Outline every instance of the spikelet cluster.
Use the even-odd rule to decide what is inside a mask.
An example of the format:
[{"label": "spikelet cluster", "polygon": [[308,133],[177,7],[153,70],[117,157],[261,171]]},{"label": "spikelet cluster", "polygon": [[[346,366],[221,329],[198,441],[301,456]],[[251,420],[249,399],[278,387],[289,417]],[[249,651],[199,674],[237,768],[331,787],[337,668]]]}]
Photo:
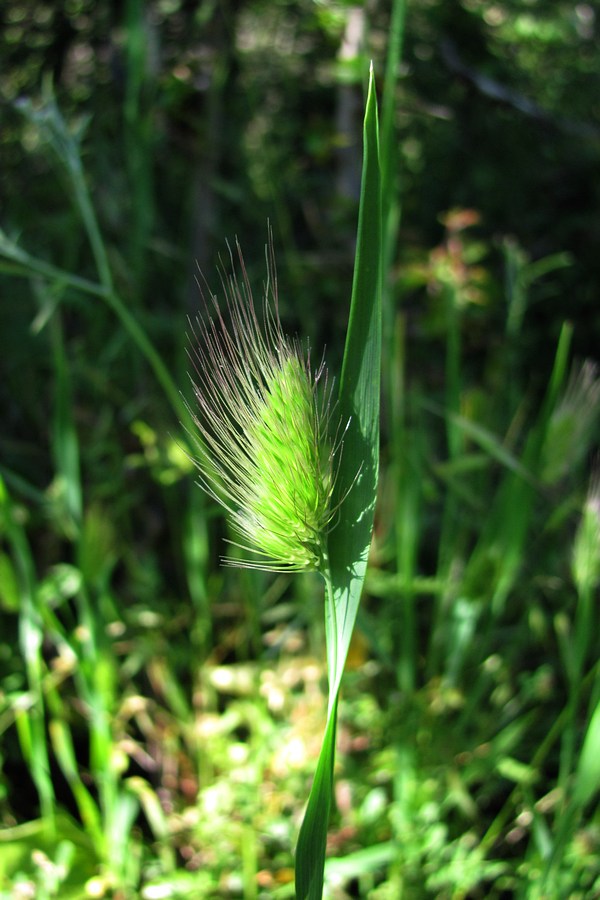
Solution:
[{"label": "spikelet cluster", "polygon": [[583,594],[594,590],[600,581],[600,471],[596,470],[591,479],[587,495],[583,507],[580,523],[576,533],[573,547],[571,568],[574,580],[579,592]]},{"label": "spikelet cluster", "polygon": [[191,411],[200,435],[198,465],[201,485],[226,508],[236,537],[231,543],[246,552],[225,559],[229,564],[280,571],[295,570],[322,570],[326,556],[327,531],[333,514],[331,501],[335,477],[335,449],[330,438],[331,389],[323,363],[313,371],[308,351],[284,335],[278,315],[276,273],[271,239],[267,249],[267,274],[261,322],[257,314],[241,252],[237,244],[237,272],[231,252],[231,273],[221,278],[226,304],[222,311],[214,295],[205,300],[205,312],[191,329],[192,382],[197,407]]}]

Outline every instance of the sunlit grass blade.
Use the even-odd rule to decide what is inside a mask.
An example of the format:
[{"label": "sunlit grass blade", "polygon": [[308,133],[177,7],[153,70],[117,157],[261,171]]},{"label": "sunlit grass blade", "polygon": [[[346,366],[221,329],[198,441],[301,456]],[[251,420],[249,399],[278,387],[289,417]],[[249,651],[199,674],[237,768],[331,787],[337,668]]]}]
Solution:
[{"label": "sunlit grass blade", "polygon": [[340,504],[339,519],[328,540],[329,570],[326,574],[326,628],[329,688],[328,720],[316,774],[298,841],[296,864],[296,896],[302,900],[321,900],[327,829],[332,798],[337,706],[341,678],[350,643],[365,575],[372,530],[378,473],[379,447],[379,401],[381,350],[381,200],[378,127],[374,77],[371,70],[364,125],[363,165],[356,256],[350,313],[339,393],[339,407],[342,422],[347,425],[335,488],[334,505]]},{"label": "sunlit grass blade", "polygon": [[340,518],[329,539],[329,558],[335,605],[335,633],[328,634],[328,640],[334,639],[337,646],[335,671],[330,671],[330,693],[337,693],[352,633],[366,569],[372,530],[379,462],[379,424],[381,345],[381,202],[378,127],[374,77],[371,71],[364,126],[364,153],[356,255],[351,305],[339,393],[339,409],[342,422],[348,423],[341,456],[334,500],[342,504]]},{"label": "sunlit grass blade", "polygon": [[320,900],[322,894],[327,832],[333,793],[333,774],[335,755],[335,742],[337,715],[337,697],[330,712],[307,809],[298,840],[296,862],[296,897],[311,900]]},{"label": "sunlit grass blade", "polygon": [[[583,808],[592,801],[600,789],[600,703],[598,703],[591,717],[583,743],[576,771],[572,794],[558,821],[555,836],[542,877],[541,885],[542,891],[550,889],[563,861],[569,841],[573,839]],[[545,892],[541,896],[548,896]]]},{"label": "sunlit grass blade", "polygon": [[591,718],[584,741],[576,773],[574,792],[574,802],[576,806],[581,807],[590,802],[600,789],[600,703],[599,701]]},{"label": "sunlit grass blade", "polygon": [[53,822],[55,811],[55,794],[51,777],[46,734],[46,715],[42,684],[44,672],[44,662],[42,653],[43,629],[40,613],[36,606],[35,577],[35,566],[26,533],[14,508],[9,493],[0,477],[0,538],[6,540],[14,558],[20,598],[19,629],[19,644],[25,664],[28,690],[23,707],[17,711],[17,726],[23,754],[39,796],[42,815],[48,822]]},{"label": "sunlit grass blade", "polygon": [[49,734],[56,757],[61,770],[68,782],[76,802],[78,811],[85,826],[87,834],[93,838],[94,846],[101,854],[104,848],[105,838],[102,829],[101,813],[88,788],[84,785],[78,765],[71,732],[66,722],[55,719],[49,723]]}]

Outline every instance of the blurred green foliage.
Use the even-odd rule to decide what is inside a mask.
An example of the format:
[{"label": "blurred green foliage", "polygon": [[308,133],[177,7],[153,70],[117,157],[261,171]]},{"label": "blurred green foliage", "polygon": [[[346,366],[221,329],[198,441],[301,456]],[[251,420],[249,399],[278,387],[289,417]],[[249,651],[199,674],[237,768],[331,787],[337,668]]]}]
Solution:
[{"label": "blurred green foliage", "polygon": [[[186,317],[199,311],[196,260],[213,289],[225,239],[238,235],[258,297],[263,280],[267,217],[275,229],[284,325],[301,334],[339,371],[354,255],[364,79],[372,56],[381,88],[390,26],[388,5],[302,1],[7,2],[0,6],[0,228],[0,413],[0,886],[3,896],[74,897],[291,897],[293,847],[325,720],[323,601],[317,580],[220,569],[224,522],[194,483],[186,448]],[[387,261],[381,491],[367,587],[342,693],[337,808],[330,838],[327,884],[333,897],[589,897],[600,891],[598,593],[598,489],[588,478],[598,437],[598,372],[599,317],[600,47],[596,5],[558,0],[416,0],[408,3],[402,54],[389,110],[399,154],[386,205],[401,218]]]}]

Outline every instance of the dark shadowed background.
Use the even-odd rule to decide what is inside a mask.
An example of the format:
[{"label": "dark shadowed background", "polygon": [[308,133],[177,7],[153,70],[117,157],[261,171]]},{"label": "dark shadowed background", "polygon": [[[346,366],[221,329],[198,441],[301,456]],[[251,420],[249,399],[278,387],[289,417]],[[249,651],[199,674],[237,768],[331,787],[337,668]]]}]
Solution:
[{"label": "dark shadowed background", "polygon": [[393,147],[385,283],[386,330],[382,422],[382,487],[369,577],[341,709],[338,793],[329,854],[330,897],[544,897],[541,878],[551,878],[559,896],[599,896],[600,821],[594,784],[582,803],[581,746],[600,695],[597,655],[599,540],[592,515],[583,571],[573,563],[585,501],[597,512],[597,491],[587,494],[598,433],[600,386],[594,366],[600,335],[600,50],[597,4],[554,0],[407,0],[402,53],[390,61],[390,3],[131,0],[116,2],[5,0],[0,7],[0,819],[0,885],[5,897],[292,897],[293,847],[318,752],[326,705],[321,586],[317,578],[225,570],[219,565],[227,530],[220,513],[197,486],[185,451],[186,319],[199,313],[198,266],[216,292],[229,241],[239,238],[257,297],[264,279],[267,219],[274,229],[282,320],[338,373],[350,296],[359,189],[365,81],[372,58],[382,101],[386,64]]}]

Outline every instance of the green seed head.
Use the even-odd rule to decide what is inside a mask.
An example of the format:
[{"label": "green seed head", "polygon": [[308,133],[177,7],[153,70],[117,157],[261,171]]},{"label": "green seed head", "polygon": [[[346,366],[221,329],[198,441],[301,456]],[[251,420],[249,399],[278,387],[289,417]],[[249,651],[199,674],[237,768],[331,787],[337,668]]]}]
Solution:
[{"label": "green seed head", "polygon": [[583,508],[580,523],[575,536],[572,555],[572,572],[575,583],[579,592],[583,594],[594,590],[600,581],[600,472],[595,472],[591,480],[588,492]]},{"label": "green seed head", "polygon": [[543,448],[542,463],[542,479],[547,484],[553,485],[569,475],[587,453],[593,439],[600,409],[600,380],[596,365],[588,360],[579,366],[574,366],[566,387],[550,418]]},{"label": "green seed head", "polygon": [[277,289],[272,247],[268,245],[268,278],[264,308],[264,328],[259,325],[239,247],[240,283],[234,274],[224,283],[227,299],[227,317],[222,316],[213,297],[211,313],[196,325],[192,358],[195,367],[194,392],[200,410],[193,417],[201,433],[203,450],[197,462],[203,486],[227,509],[238,538],[234,544],[256,555],[254,560],[227,558],[231,564],[276,570],[320,570],[326,558],[327,530],[332,517],[331,501],[334,479],[334,453],[329,436],[330,394],[324,366],[313,372],[308,356],[299,345],[285,338],[277,314]]}]

